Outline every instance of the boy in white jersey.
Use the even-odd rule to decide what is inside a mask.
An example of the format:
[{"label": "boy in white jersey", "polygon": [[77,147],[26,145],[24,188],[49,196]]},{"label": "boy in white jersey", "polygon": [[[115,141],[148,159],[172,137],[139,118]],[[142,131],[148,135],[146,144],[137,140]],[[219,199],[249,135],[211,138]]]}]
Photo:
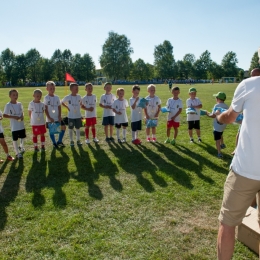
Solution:
[{"label": "boy in white jersey", "polygon": [[[161,105],[161,101],[158,96],[155,96],[156,87],[152,84],[150,84],[147,88],[147,90],[149,94],[146,98],[148,102],[146,107],[144,110],[145,114],[146,122],[150,119],[158,119],[158,118],[160,111]],[[152,141],[155,142],[156,142],[156,128],[155,126],[149,127],[151,126],[147,126],[146,129],[147,138],[147,142],[149,142],[151,141],[150,134],[150,128],[152,128]]]},{"label": "boy in white jersey", "polygon": [[[104,129],[106,137],[106,142],[114,141],[113,134],[113,130],[115,114],[112,109],[112,105],[115,100],[116,100],[116,96],[115,95],[111,93],[112,88],[112,84],[110,82],[106,82],[104,86],[104,89],[106,93],[101,96],[99,106],[103,108],[103,117],[102,124],[104,127]],[[110,133],[110,138],[109,136]]]},{"label": "boy in white jersey", "polygon": [[[117,130],[117,138],[119,143],[126,142],[126,127],[128,127],[128,119],[126,111],[126,109],[129,105],[128,106],[128,102],[125,98],[124,100],[124,89],[122,88],[118,88],[117,91],[118,100],[117,98],[112,105],[113,112],[115,113],[115,126]],[[120,129],[122,125],[123,129],[122,131],[123,133],[123,139],[120,139]]]},{"label": "boy in white jersey", "polygon": [[68,124],[70,141],[70,145],[74,147],[73,134],[73,130],[75,126],[76,132],[77,145],[82,145],[81,141],[80,140],[80,128],[82,125],[82,118],[80,109],[81,105],[81,97],[78,93],[79,88],[77,83],[72,83],[71,82],[70,87],[71,94],[64,97],[62,101],[62,105],[68,109]]},{"label": "boy in white jersey", "polygon": [[82,99],[81,103],[81,107],[84,111],[85,109],[85,116],[86,120],[85,133],[86,139],[85,143],[88,144],[90,143],[89,136],[89,129],[91,128],[92,133],[93,137],[93,141],[97,143],[99,141],[96,137],[96,130],[95,126],[97,122],[96,117],[97,117],[96,110],[96,101],[97,103],[96,95],[92,94],[93,89],[93,85],[90,83],[86,83],[85,85],[85,89],[87,93]]},{"label": "boy in white jersey", "polygon": [[44,151],[45,149],[45,137],[46,129],[45,125],[44,114],[46,109],[44,104],[41,100],[42,96],[42,92],[40,89],[36,89],[33,93],[34,100],[30,102],[28,108],[30,120],[30,123],[32,127],[33,137],[34,148],[35,152],[39,151],[37,140],[38,135],[40,135],[41,145],[41,150]]},{"label": "boy in white jersey", "polygon": [[202,141],[200,135],[200,109],[202,108],[202,104],[199,98],[196,97],[196,92],[197,94],[196,88],[190,88],[189,90],[189,94],[190,98],[186,100],[186,104],[187,108],[193,108],[197,111],[193,114],[187,114],[188,127],[188,131],[190,139],[191,144],[192,143],[194,142],[193,135],[193,128],[195,129],[197,134],[198,139],[198,143]]},{"label": "boy in white jersey", "polygon": [[[178,129],[180,125],[180,116],[179,116],[182,111],[182,100],[178,97],[180,93],[180,91],[179,87],[174,87],[171,92],[172,92],[173,97],[168,99],[166,105],[170,112],[168,113],[167,126],[167,138],[164,143],[170,143],[173,145],[175,145],[176,140],[178,133]],[[170,132],[171,128],[174,128],[174,137],[171,141],[170,138]]]},{"label": "boy in white jersey", "polygon": [[52,141],[54,147],[56,148],[65,146],[62,141],[65,133],[66,127],[64,122],[61,117],[61,105],[60,100],[58,96],[54,94],[55,92],[55,83],[52,81],[48,81],[46,84],[46,90],[48,91],[48,95],[45,96],[44,99],[46,118],[46,126],[48,129],[48,123],[60,123],[61,125],[61,131],[59,134],[58,141],[56,142],[54,134],[50,134],[50,137]]},{"label": "boy in white jersey", "polygon": [[[17,159],[22,159],[23,157],[21,153],[25,151],[24,146],[24,139],[26,136],[26,134],[24,122],[24,116],[23,107],[21,103],[17,101],[18,99],[18,91],[15,89],[13,89],[9,91],[10,102],[6,104],[4,111],[3,117],[5,118],[9,118],[11,127],[13,142],[14,149],[16,154]],[[19,137],[20,139],[20,146],[18,147],[17,141]]]},{"label": "boy in white jersey", "polygon": [[138,85],[134,85],[132,88],[132,92],[133,96],[129,99],[131,110],[131,120],[132,138],[132,143],[137,145],[140,144],[141,144],[141,140],[138,137],[138,130],[139,132],[142,128],[142,108],[137,106],[139,103],[141,98],[139,96],[140,88]]}]

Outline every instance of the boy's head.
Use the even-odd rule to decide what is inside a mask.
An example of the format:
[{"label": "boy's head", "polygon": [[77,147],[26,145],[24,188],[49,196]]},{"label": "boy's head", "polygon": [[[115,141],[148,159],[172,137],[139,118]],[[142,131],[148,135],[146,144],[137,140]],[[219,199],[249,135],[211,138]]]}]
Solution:
[{"label": "boy's head", "polygon": [[140,89],[139,85],[134,85],[132,88],[132,90],[133,96],[137,97],[139,95]]},{"label": "boy's head", "polygon": [[105,93],[110,93],[112,89],[112,83],[110,82],[106,82],[104,85],[104,90],[107,92]]},{"label": "boy's head", "polygon": [[124,89],[122,88],[118,88],[116,94],[117,92],[117,96],[120,98],[123,98],[124,96]]},{"label": "boy's head", "polygon": [[219,99],[219,100],[224,102],[226,99],[226,94],[223,92],[217,92],[219,93],[212,95],[215,97],[217,98],[215,99]]},{"label": "boy's head", "polygon": [[78,92],[78,84],[76,83],[70,83],[70,87],[69,85],[71,93],[73,94],[77,94]]},{"label": "boy's head", "polygon": [[46,89],[50,95],[53,95],[55,91],[55,86],[56,86],[54,82],[52,81],[48,81],[46,84]]},{"label": "boy's head", "polygon": [[180,91],[179,87],[175,86],[177,87],[172,88],[172,90],[171,91],[174,97],[178,97],[179,93],[180,95]]},{"label": "boy's head", "polygon": [[12,101],[16,101],[18,98],[18,91],[15,89],[11,89],[9,92],[9,96],[11,100]]},{"label": "boy's head", "polygon": [[258,76],[260,76],[260,69],[258,68],[254,68],[251,72],[251,77]]},{"label": "boy's head", "polygon": [[154,96],[156,90],[156,86],[152,84],[150,84],[147,88],[147,90],[150,95],[150,96]]},{"label": "boy's head", "polygon": [[35,101],[40,101],[42,96],[42,91],[40,89],[36,89],[35,91],[34,89],[33,96]]},{"label": "boy's head", "polygon": [[189,92],[190,98],[194,99],[196,96],[197,91],[196,88],[193,87],[189,89]]},{"label": "boy's head", "polygon": [[90,94],[91,94],[93,90],[93,86],[92,83],[88,82],[90,83],[86,83],[85,85],[85,89],[89,95]]}]

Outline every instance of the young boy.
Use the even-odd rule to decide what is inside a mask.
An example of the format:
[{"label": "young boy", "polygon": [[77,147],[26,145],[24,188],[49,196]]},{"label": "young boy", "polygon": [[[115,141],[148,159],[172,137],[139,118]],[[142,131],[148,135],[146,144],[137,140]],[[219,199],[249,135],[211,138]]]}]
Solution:
[{"label": "young boy", "polygon": [[142,143],[140,139],[138,139],[138,130],[139,132],[142,128],[142,108],[137,106],[139,103],[141,98],[139,96],[140,88],[138,85],[134,85],[132,88],[132,94],[133,94],[129,101],[130,102],[131,112],[131,120],[132,138],[132,143],[137,145]]},{"label": "young boy", "polygon": [[[148,102],[146,107],[144,110],[146,121],[150,119],[157,119],[159,115],[161,106],[161,101],[158,96],[155,96],[156,87],[152,84],[150,84],[147,88],[147,90],[149,94],[146,98]],[[151,142],[150,133],[150,128],[152,128],[152,141],[155,142],[156,142],[156,127],[154,126],[151,127],[149,126],[146,127],[147,142]]]},{"label": "young boy", "polygon": [[[9,118],[10,120],[11,130],[12,132],[13,144],[17,159],[22,159],[23,157],[21,153],[25,151],[24,146],[24,138],[26,137],[26,133],[23,118],[24,120],[24,115],[23,108],[22,104],[19,102],[17,102],[18,98],[18,91],[15,89],[13,89],[9,91],[10,102],[6,104],[4,111],[3,117],[5,118]],[[18,147],[17,141],[19,137],[20,139],[20,146]]]},{"label": "young boy", "polygon": [[200,109],[202,108],[202,104],[199,98],[196,97],[196,92],[197,94],[196,88],[190,88],[189,91],[189,96],[191,97],[186,100],[186,104],[187,108],[190,107],[195,109],[196,111],[196,113],[192,114],[187,114],[188,127],[188,131],[190,139],[191,144],[192,143],[194,142],[193,135],[193,128],[195,129],[197,134],[198,139],[198,143],[202,141],[200,135]]},{"label": "young boy", "polygon": [[44,114],[46,109],[44,104],[41,100],[42,96],[42,92],[40,89],[36,89],[33,93],[34,100],[30,102],[28,108],[31,126],[32,126],[33,138],[34,148],[35,152],[39,151],[37,140],[38,135],[40,135],[41,145],[41,150],[44,151],[45,149],[45,137],[46,129],[45,125]]},{"label": "young boy", "polygon": [[215,108],[219,107],[220,108],[228,109],[228,107],[224,102],[226,99],[226,94],[223,92],[217,92],[219,93],[212,95],[216,97],[216,103],[213,109],[213,112],[211,113],[207,112],[207,116],[214,118],[213,127],[214,127],[213,136],[214,134],[214,139],[216,142],[216,146],[218,153],[218,157],[220,158],[224,157],[223,156],[221,152],[221,149],[223,149],[226,147],[223,140],[223,132],[226,127],[226,124],[221,124],[217,121],[216,116],[214,113],[215,109]]},{"label": "young boy", "polygon": [[[4,151],[6,155],[6,159],[10,161],[12,161],[15,159],[9,154],[8,147],[5,141],[3,132],[4,132],[1,121],[0,124],[0,143],[3,148]],[[3,118],[3,115],[1,110],[0,112],[0,120],[4,119]],[[5,161],[1,160],[0,159],[0,163],[2,163]]]},{"label": "young boy", "polygon": [[68,112],[68,123],[70,142],[70,146],[74,146],[73,135],[73,130],[75,126],[76,132],[77,145],[82,145],[81,141],[80,140],[80,128],[82,125],[81,113],[80,109],[81,103],[81,97],[78,93],[79,88],[77,83],[72,83],[71,82],[70,87],[71,94],[64,97],[62,101],[62,105],[67,108]]},{"label": "young boy", "polygon": [[[106,137],[106,142],[114,141],[113,134],[113,130],[115,113],[113,112],[112,107],[113,102],[116,100],[116,96],[115,95],[111,93],[112,88],[112,84],[110,82],[106,82],[104,86],[105,94],[104,94],[101,96],[99,106],[103,108],[103,117],[102,124],[104,127],[104,129]],[[110,136],[109,138],[108,132],[109,130]]]},{"label": "young boy", "polygon": [[[115,126],[117,130],[117,138],[119,143],[127,142],[126,141],[126,127],[128,127],[128,118],[126,112],[126,107],[129,107],[128,102],[125,98],[124,100],[124,89],[122,88],[118,88],[117,91],[118,100],[117,98],[112,105],[112,109],[115,114]],[[123,133],[123,139],[120,139],[120,129],[122,125],[123,129],[122,131]]]},{"label": "young boy", "polygon": [[50,137],[52,141],[54,147],[56,148],[65,146],[62,141],[63,137],[65,133],[66,127],[61,117],[61,105],[60,100],[58,96],[54,94],[55,92],[55,83],[52,81],[48,81],[46,84],[46,89],[48,93],[44,98],[45,109],[46,117],[46,126],[48,129],[48,123],[58,123],[58,121],[61,125],[61,131],[59,134],[58,141],[56,142],[54,134],[50,134]]},{"label": "young boy", "polygon": [[97,122],[96,117],[97,117],[96,110],[96,104],[97,100],[96,99],[96,95],[92,94],[93,89],[93,85],[90,83],[86,83],[85,85],[85,89],[87,93],[82,99],[81,104],[81,108],[86,111],[85,112],[86,123],[85,130],[85,134],[86,138],[85,143],[88,144],[90,143],[89,136],[89,130],[91,127],[93,137],[93,141],[97,143],[99,141],[96,137],[96,130],[95,126]]},{"label": "young boy", "polygon": [[[180,91],[179,87],[174,87],[171,92],[172,92],[173,97],[168,99],[167,103],[166,104],[167,108],[171,111],[168,113],[167,128],[167,138],[164,143],[170,143],[173,145],[175,145],[176,140],[178,133],[178,129],[180,125],[180,116],[179,116],[182,111],[182,100],[178,97],[180,93]],[[171,128],[174,128],[174,137],[171,141],[170,138],[170,132]]]}]

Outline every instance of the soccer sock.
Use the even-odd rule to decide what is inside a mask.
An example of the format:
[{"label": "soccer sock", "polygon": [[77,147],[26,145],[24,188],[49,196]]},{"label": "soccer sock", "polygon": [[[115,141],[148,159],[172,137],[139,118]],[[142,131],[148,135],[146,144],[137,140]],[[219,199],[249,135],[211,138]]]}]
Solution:
[{"label": "soccer sock", "polygon": [[20,138],[20,147],[23,148],[24,144],[24,139],[22,138]]},{"label": "soccer sock", "polygon": [[41,141],[41,145],[44,146],[45,144],[45,136],[42,136],[40,137]]},{"label": "soccer sock", "polygon": [[[85,133],[86,139],[89,139],[89,128],[85,128]],[[93,129],[92,128],[92,130],[93,130]]]},{"label": "soccer sock", "polygon": [[138,131],[136,131],[135,134],[135,139],[138,139]]},{"label": "soccer sock", "polygon": [[156,138],[156,134],[152,134],[152,138]]},{"label": "soccer sock", "polygon": [[33,136],[33,138],[32,138],[35,148],[37,145],[37,136]]},{"label": "soccer sock", "polygon": [[18,146],[17,141],[13,141],[13,146],[16,154],[20,153],[18,151]]},{"label": "soccer sock", "polygon": [[61,143],[62,143],[63,137],[65,133],[65,130],[61,130],[61,132],[59,134],[58,142]]},{"label": "soccer sock", "polygon": [[69,129],[69,135],[70,141],[73,141],[73,129]]},{"label": "soccer sock", "polygon": [[92,129],[93,138],[97,137],[96,136],[96,130],[97,129],[93,128]]},{"label": "soccer sock", "polygon": [[54,134],[50,134],[50,139],[51,139],[53,144],[56,144],[56,142]]},{"label": "soccer sock", "polygon": [[132,140],[135,140],[136,138],[136,131],[132,131]]},{"label": "soccer sock", "polygon": [[123,138],[126,138],[126,129],[121,130],[123,131]]},{"label": "soccer sock", "polygon": [[78,142],[80,139],[80,129],[76,129],[76,136]]},{"label": "soccer sock", "polygon": [[121,129],[117,128],[117,139],[120,139],[120,130]]}]

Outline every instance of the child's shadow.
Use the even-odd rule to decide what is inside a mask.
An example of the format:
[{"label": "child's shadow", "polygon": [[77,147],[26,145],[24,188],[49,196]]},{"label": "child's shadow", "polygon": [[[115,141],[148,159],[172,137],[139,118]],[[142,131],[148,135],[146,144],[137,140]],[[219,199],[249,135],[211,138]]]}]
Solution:
[{"label": "child's shadow", "polygon": [[78,148],[79,150],[79,154],[74,147],[71,147],[72,152],[74,160],[77,170],[77,172],[71,174],[73,178],[79,181],[80,182],[86,182],[88,185],[88,191],[90,196],[96,199],[101,200],[103,197],[102,191],[100,190],[99,186],[95,184],[95,180],[99,180],[99,175],[94,171],[88,152],[84,151],[82,147],[80,145]]},{"label": "child's shadow", "polygon": [[97,175],[101,175],[108,176],[109,180],[110,180],[110,184],[113,189],[120,192],[124,189],[121,183],[116,177],[116,175],[119,171],[117,167],[111,160],[105,152],[98,144],[95,144],[95,149],[92,145],[88,145],[96,161],[93,163],[94,167],[94,169]]},{"label": "child's shadow", "polygon": [[40,160],[38,160],[38,153],[35,152],[33,155],[33,160],[31,168],[27,176],[25,187],[27,192],[33,192],[33,194],[32,203],[34,207],[40,207],[45,204],[45,199],[43,195],[41,194],[41,190],[43,189],[46,184],[46,174],[47,164],[45,151],[40,152]]},{"label": "child's shadow", "polygon": [[[19,189],[20,185],[20,182],[24,167],[24,163],[23,160],[15,160],[12,164],[10,168],[9,172],[6,178],[3,186],[0,193],[0,230],[3,230],[6,224],[8,215],[7,216],[6,208],[11,204],[9,203],[13,202],[18,194]],[[16,167],[17,163],[19,165]]]}]

